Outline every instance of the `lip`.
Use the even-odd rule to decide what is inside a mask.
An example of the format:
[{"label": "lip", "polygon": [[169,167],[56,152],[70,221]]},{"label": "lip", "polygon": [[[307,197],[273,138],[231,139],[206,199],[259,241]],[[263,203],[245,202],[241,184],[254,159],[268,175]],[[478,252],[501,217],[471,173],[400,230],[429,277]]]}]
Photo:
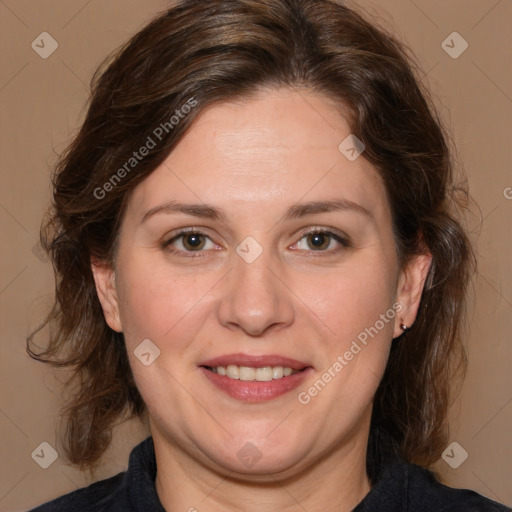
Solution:
[{"label": "lip", "polygon": [[234,354],[226,354],[200,363],[199,366],[205,366],[212,367],[234,365],[252,367],[259,367],[278,366],[289,367],[295,370],[302,370],[311,366],[310,364],[291,358],[279,355],[251,355],[240,353],[236,353]]},{"label": "lip", "polygon": [[[311,366],[307,367],[303,370],[287,377],[270,381],[243,381],[229,378],[229,377],[220,375],[202,366],[200,369],[208,380],[218,389],[235,399],[246,402],[257,403],[268,401],[276,398],[287,393],[300,386],[313,370]],[[208,363],[216,362],[218,360],[212,360]],[[204,366],[213,366],[211,363]],[[225,366],[222,364],[217,364],[217,366]]]}]

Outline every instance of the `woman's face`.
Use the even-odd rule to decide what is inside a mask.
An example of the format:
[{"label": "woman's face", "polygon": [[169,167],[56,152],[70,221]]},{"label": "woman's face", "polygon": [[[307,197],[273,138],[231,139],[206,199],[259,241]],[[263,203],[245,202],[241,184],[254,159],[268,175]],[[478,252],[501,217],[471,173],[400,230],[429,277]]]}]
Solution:
[{"label": "woman's face", "polygon": [[339,147],[351,133],[346,120],[326,97],[310,92],[284,89],[261,93],[243,102],[216,104],[203,111],[166,161],[138,186],[131,197],[121,227],[115,272],[93,264],[98,290],[109,326],[123,332],[136,383],[148,408],[154,441],[207,467],[242,473],[297,472],[326,456],[356,452],[365,457],[372,400],[385,369],[392,338],[401,334],[400,323],[413,324],[429,259],[417,258],[403,271],[399,271],[385,187],[373,166],[351,149],[350,139]]}]

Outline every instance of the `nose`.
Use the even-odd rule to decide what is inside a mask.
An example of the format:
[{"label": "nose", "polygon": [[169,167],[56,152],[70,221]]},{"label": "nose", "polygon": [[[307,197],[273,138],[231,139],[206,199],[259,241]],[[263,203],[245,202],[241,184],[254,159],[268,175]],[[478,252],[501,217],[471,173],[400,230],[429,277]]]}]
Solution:
[{"label": "nose", "polygon": [[264,251],[255,261],[248,263],[236,254],[234,256],[234,268],[227,274],[222,291],[222,295],[217,312],[219,321],[223,326],[233,330],[240,329],[250,336],[259,336],[271,329],[278,329],[286,327],[293,323],[295,314],[293,303],[293,293],[287,287],[276,263],[272,264],[271,258],[266,255]]}]

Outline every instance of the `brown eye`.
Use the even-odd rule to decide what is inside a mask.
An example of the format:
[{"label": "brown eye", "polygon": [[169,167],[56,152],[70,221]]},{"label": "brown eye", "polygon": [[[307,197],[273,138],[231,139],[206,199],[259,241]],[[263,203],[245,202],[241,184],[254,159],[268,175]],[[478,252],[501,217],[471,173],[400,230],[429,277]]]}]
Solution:
[{"label": "brown eye", "polygon": [[204,247],[205,243],[205,236],[198,233],[189,233],[191,234],[182,235],[181,237],[183,241],[182,243],[185,250],[189,251],[193,251],[200,250]]},{"label": "brown eye", "polygon": [[330,231],[317,229],[318,230],[313,230],[303,233],[299,241],[295,244],[294,249],[299,249],[305,251],[321,253],[322,252],[332,254],[342,250],[351,246],[351,245],[348,239]]},{"label": "brown eye", "polygon": [[208,250],[217,248],[216,244],[212,242],[208,236],[200,232],[194,231],[182,231],[168,241],[163,243],[163,248],[164,248],[177,255],[190,256],[196,252],[195,256],[200,256]]},{"label": "brown eye", "polygon": [[323,250],[328,248],[330,244],[332,238],[329,234],[323,233],[311,233],[307,235],[307,242],[309,247],[313,250]]}]

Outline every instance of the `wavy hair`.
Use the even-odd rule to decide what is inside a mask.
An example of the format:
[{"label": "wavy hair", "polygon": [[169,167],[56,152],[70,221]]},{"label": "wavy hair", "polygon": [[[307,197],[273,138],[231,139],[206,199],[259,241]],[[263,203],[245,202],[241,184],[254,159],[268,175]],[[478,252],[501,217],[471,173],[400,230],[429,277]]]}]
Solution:
[{"label": "wavy hair", "polygon": [[[393,230],[400,265],[427,249],[433,257],[415,324],[393,343],[388,364],[375,396],[367,456],[367,471],[372,480],[383,461],[397,453],[408,461],[428,467],[439,457],[447,441],[447,415],[451,394],[450,382],[458,370],[464,371],[466,360],[462,339],[468,285],[474,265],[474,255],[458,213],[467,206],[467,190],[454,186],[454,160],[449,138],[429,94],[420,81],[418,67],[404,44],[338,0],[184,0],[156,17],[103,63],[92,78],[90,103],[81,129],[56,164],[53,180],[53,202],[41,230],[41,242],[53,262],[56,277],[55,304],[41,326],[27,339],[27,349],[32,358],[71,370],[72,395],[63,412],[66,426],[63,442],[69,461],[84,468],[93,468],[110,444],[113,426],[122,418],[145,415],[145,407],[131,373],[123,338],[106,324],[93,281],[91,258],[114,263],[117,235],[132,190],[163,162],[204,108],[216,102],[242,99],[261,89],[283,87],[319,92],[335,100],[348,114],[351,130],[367,147],[363,156],[373,164],[383,179],[392,213]],[[159,127],[158,143],[128,171],[125,164]],[[36,347],[33,336],[46,325],[51,325],[49,344],[44,348]],[[192,100],[196,106],[184,115],[184,106]],[[179,124],[169,121],[179,114]]]}]

